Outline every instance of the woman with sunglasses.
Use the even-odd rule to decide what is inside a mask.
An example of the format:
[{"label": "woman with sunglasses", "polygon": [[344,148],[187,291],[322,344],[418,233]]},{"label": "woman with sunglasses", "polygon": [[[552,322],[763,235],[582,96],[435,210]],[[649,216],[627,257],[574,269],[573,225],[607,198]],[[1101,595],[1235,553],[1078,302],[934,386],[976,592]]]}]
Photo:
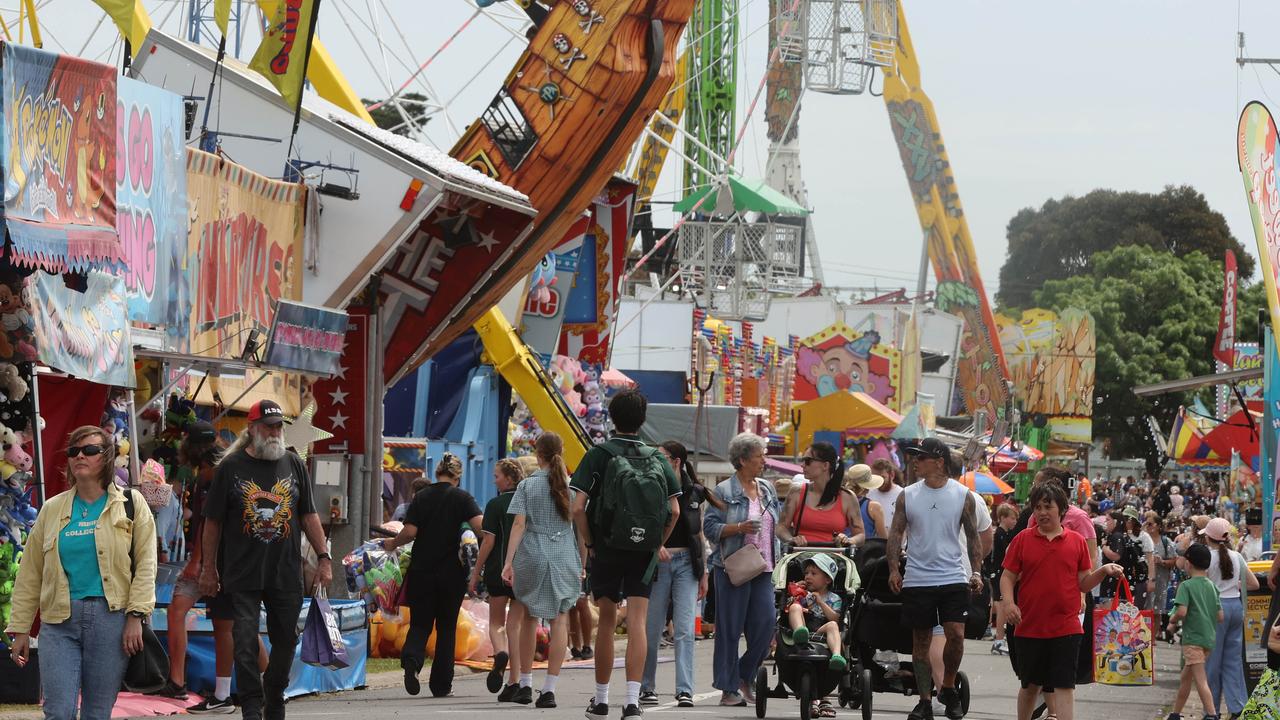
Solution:
[{"label": "woman with sunglasses", "polygon": [[[19,667],[27,662],[31,627],[38,610],[41,618],[40,648],[45,717],[50,720],[69,720],[78,716],[84,720],[107,720],[111,714],[130,656],[142,650],[142,621],[154,611],[157,546],[154,519],[143,497],[132,489],[121,490],[113,481],[115,448],[99,427],[83,426],[70,433],[67,449],[70,489],[49,499],[42,508],[30,533],[15,584],[8,632],[13,635],[9,655]],[[125,508],[125,491],[132,495],[132,521]]]},{"label": "woman with sunglasses", "polygon": [[848,536],[852,544],[859,545],[863,542],[864,533],[860,506],[853,494],[842,487],[843,463],[834,447],[828,443],[817,442],[800,458],[806,483],[793,485],[782,511],[776,531],[778,538],[798,546],[834,544],[836,536],[843,534]]}]

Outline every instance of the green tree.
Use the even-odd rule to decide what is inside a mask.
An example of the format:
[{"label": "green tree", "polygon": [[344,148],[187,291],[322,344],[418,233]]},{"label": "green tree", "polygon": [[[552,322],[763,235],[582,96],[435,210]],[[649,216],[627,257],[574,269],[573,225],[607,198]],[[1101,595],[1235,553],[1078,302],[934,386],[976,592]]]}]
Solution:
[{"label": "green tree", "polygon": [[1097,190],[1078,198],[1051,199],[1038,209],[1025,208],[1012,218],[1007,227],[1008,256],[1000,272],[997,300],[1004,307],[1031,308],[1033,295],[1045,282],[1089,273],[1096,253],[1119,246],[1134,245],[1167,251],[1181,257],[1195,251],[1219,261],[1227,248],[1235,252],[1242,280],[1252,277],[1256,261],[1230,232],[1223,215],[1211,209],[1203,195],[1189,186],[1169,186],[1159,194]]},{"label": "green tree", "polygon": [[[402,136],[409,136],[409,131],[403,117],[393,104],[388,103],[369,111],[376,125],[381,128]],[[398,96],[399,105],[412,120],[419,125],[425,125],[429,119],[424,114],[424,109],[428,99],[425,95],[414,92],[408,92]],[[367,107],[379,101],[362,97],[361,102]]]},{"label": "green tree", "polygon": [[1189,393],[1169,394],[1152,398],[1139,398],[1131,392],[1134,386],[1213,373],[1212,345],[1216,332],[1221,295],[1222,262],[1195,251],[1182,255],[1131,243],[1089,257],[1087,271],[1062,280],[1049,280],[1031,297],[1036,306],[1060,310],[1070,307],[1088,310],[1094,318],[1096,337],[1096,369],[1093,426],[1095,441],[1110,440],[1112,457],[1146,457],[1154,467],[1157,451],[1143,418],[1153,414],[1166,434],[1179,406],[1190,401]]},{"label": "green tree", "polygon": [[1264,281],[1259,281],[1242,290],[1238,295],[1237,308],[1237,321],[1235,337],[1237,342],[1258,342],[1258,314],[1260,310],[1267,310],[1265,285]]}]

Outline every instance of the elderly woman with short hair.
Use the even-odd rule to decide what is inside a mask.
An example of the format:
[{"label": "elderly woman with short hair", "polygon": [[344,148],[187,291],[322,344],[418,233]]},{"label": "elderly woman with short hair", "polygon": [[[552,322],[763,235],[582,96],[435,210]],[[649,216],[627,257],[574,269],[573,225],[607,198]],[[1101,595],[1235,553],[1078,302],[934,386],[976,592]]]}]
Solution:
[{"label": "elderly woman with short hair", "polygon": [[[743,706],[755,700],[752,686],[755,674],[769,652],[774,622],[774,603],[771,572],[781,550],[775,535],[780,506],[774,487],[759,477],[763,471],[766,446],[763,438],[749,433],[734,436],[729,445],[728,455],[736,473],[716,487],[714,493],[718,501],[706,510],[703,526],[705,535],[712,546],[710,561],[717,600],[717,628],[714,651],[714,687],[722,691],[721,706]],[[739,639],[745,633],[747,642],[746,652],[739,656]],[[731,580],[731,570],[742,567],[758,568],[744,575],[739,569]]]}]

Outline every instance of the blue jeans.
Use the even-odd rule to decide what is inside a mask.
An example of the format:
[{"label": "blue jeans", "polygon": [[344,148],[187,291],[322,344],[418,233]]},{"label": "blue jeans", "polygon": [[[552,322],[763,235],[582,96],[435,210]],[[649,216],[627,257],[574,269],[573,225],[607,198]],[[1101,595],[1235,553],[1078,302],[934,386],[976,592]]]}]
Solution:
[{"label": "blue jeans", "polygon": [[71,720],[77,716],[77,701],[79,695],[81,720],[109,720],[127,667],[127,660],[122,641],[126,620],[125,611],[111,612],[104,597],[71,600],[71,616],[67,621],[55,624],[44,624],[39,635],[40,676],[44,699],[45,720]]},{"label": "blue jeans", "polygon": [[651,589],[646,626],[648,648],[642,684],[642,690],[656,691],[656,672],[659,650],[659,640],[666,623],[668,605],[672,606],[672,619],[674,634],[677,693],[693,693],[693,664],[695,615],[699,582],[693,573],[689,550],[673,550],[670,562],[660,563]]},{"label": "blue jeans", "polygon": [[1224,693],[1229,712],[1233,714],[1241,712],[1248,698],[1244,677],[1243,658],[1243,606],[1241,598],[1224,598],[1220,601],[1225,618],[1217,626],[1214,648],[1208,659],[1206,670],[1215,710],[1220,707]]},{"label": "blue jeans", "polygon": [[[716,587],[716,631],[714,645],[714,670],[713,687],[724,692],[738,692],[740,682],[753,683],[755,674],[770,650],[775,624],[774,595],[771,572],[765,572],[745,584],[735,587],[722,567],[715,567],[713,577]],[[745,653],[739,655],[739,640],[745,633],[747,645]]]}]

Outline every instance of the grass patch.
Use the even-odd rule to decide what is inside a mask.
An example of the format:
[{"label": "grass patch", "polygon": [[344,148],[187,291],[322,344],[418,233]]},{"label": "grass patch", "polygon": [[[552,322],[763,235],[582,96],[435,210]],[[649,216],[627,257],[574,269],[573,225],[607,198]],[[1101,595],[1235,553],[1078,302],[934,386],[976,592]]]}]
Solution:
[{"label": "grass patch", "polygon": [[366,662],[366,672],[370,674],[388,672],[398,672],[401,670],[399,658],[368,658]]}]

